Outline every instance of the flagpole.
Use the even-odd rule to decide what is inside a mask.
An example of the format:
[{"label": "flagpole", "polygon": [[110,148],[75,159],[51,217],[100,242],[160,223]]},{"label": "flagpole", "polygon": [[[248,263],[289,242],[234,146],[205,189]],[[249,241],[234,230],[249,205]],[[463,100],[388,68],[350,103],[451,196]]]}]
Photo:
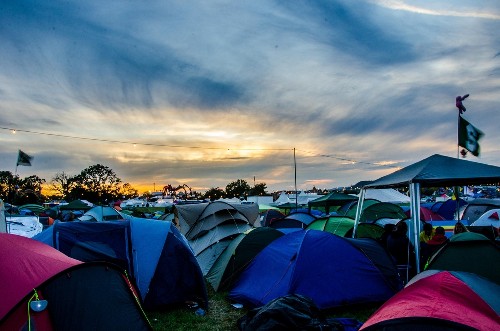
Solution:
[{"label": "flagpole", "polygon": [[460,113],[458,110],[457,115],[458,113],[457,130],[457,160],[459,157],[459,153],[460,147],[459,142],[459,138],[460,132],[459,134],[460,126]]},{"label": "flagpole", "polygon": [[298,201],[297,184],[297,172],[296,155],[296,151],[295,146],[293,150],[294,152],[294,176],[295,194],[295,209],[297,212],[298,208]]}]

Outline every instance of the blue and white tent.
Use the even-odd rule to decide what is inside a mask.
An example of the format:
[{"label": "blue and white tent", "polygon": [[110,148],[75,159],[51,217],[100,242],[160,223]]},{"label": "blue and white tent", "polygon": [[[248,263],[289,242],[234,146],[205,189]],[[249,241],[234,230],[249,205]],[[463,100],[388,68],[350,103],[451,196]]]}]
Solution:
[{"label": "blue and white tent", "polygon": [[113,262],[127,271],[135,281],[145,308],[154,309],[190,301],[195,302],[206,308],[208,300],[204,279],[199,265],[186,239],[171,222],[137,218],[133,218],[129,220],[102,222],[58,222],[38,235],[34,239],[44,242],[54,247],[66,255],[81,261],[103,261]]}]

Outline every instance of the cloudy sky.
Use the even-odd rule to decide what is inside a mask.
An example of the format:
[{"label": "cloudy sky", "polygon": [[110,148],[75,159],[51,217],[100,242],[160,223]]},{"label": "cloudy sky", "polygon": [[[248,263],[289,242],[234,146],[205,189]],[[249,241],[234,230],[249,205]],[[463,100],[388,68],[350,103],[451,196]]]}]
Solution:
[{"label": "cloudy sky", "polygon": [[3,0],[0,6],[0,170],[15,172],[18,149],[34,156],[31,167],[18,166],[17,173],[22,178],[34,174],[49,181],[58,173],[73,175],[90,166],[100,164],[111,168],[123,182],[128,182],[141,191],[158,189],[166,185],[186,184],[199,192],[243,178],[250,184],[265,182],[270,191],[294,188],[295,178],[299,189],[326,188],[351,185],[363,180],[373,180],[434,154],[457,157],[457,122],[456,95],[471,94],[463,103],[467,108],[464,118],[483,131],[480,157],[466,156],[471,161],[500,165],[500,137],[498,130],[500,100],[500,2],[483,0],[455,1],[340,0],[294,1],[261,0],[243,1],[91,0],[81,1]]}]

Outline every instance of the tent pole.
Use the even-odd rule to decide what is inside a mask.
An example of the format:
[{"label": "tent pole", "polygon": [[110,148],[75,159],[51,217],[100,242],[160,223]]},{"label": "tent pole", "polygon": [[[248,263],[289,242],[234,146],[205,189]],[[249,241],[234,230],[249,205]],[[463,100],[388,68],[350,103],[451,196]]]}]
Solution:
[{"label": "tent pole", "polygon": [[420,227],[420,183],[410,183],[409,186],[410,190],[410,194],[411,202],[410,200],[411,208],[411,221],[413,224],[413,236],[415,253],[416,271],[417,274],[420,273],[420,250],[419,235],[421,230]]},{"label": "tent pole", "polygon": [[354,227],[353,230],[352,238],[355,238],[356,234],[357,227],[359,223],[363,205],[365,193],[365,189],[363,188],[360,192],[360,193],[356,210]]}]

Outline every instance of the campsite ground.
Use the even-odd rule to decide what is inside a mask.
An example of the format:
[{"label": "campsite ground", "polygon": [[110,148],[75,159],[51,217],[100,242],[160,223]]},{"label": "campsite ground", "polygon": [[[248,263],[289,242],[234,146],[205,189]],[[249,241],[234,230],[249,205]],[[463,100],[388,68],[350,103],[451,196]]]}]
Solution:
[{"label": "campsite ground", "polygon": [[[238,330],[237,324],[237,320],[246,314],[248,310],[244,309],[237,309],[230,305],[226,299],[227,293],[215,293],[209,290],[209,309],[205,316],[197,316],[194,311],[187,308],[181,308],[167,311],[147,312],[148,317],[154,330],[157,331],[169,330],[186,331],[198,330],[209,331]],[[369,305],[332,309],[324,312],[325,317],[338,318],[343,317],[350,318],[354,318],[362,322],[366,321],[371,314],[381,305],[373,304]]]}]

